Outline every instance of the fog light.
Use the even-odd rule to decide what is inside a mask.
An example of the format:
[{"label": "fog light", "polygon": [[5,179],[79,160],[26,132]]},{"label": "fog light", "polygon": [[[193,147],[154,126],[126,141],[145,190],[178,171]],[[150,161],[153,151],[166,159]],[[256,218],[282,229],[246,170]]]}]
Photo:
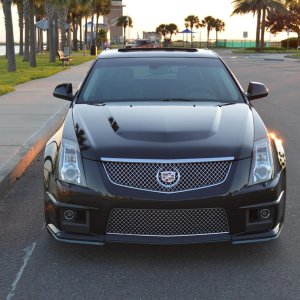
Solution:
[{"label": "fog light", "polygon": [[70,221],[74,221],[75,219],[75,211],[70,209],[68,209],[64,211],[64,216],[65,220]]},{"label": "fog light", "polygon": [[265,208],[266,209],[263,209],[259,210],[259,215],[261,219],[267,219],[269,218],[271,213],[270,210]]}]

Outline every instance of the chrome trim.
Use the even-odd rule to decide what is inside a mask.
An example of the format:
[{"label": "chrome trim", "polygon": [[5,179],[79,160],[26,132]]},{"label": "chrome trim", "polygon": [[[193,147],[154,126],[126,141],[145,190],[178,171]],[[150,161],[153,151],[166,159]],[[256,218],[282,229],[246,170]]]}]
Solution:
[{"label": "chrome trim", "polygon": [[[118,186],[130,189],[138,190],[156,193],[165,194],[171,194],[180,193],[198,190],[204,189],[216,186],[224,183],[227,179],[230,173],[231,168],[232,166],[232,162],[229,167],[228,171],[224,180],[215,184],[206,186],[204,187],[200,187],[192,189],[188,189],[177,191],[169,191],[171,192],[165,191],[159,191],[147,189],[137,188],[129,186],[116,183],[113,181],[112,180],[109,175],[104,164],[103,163],[103,167],[108,178],[111,183],[117,186]],[[111,162],[122,162],[124,161],[120,161],[115,160]],[[135,161],[130,161],[133,162],[137,162]],[[108,161],[110,160],[106,160],[104,161]],[[222,160],[220,161],[224,161],[226,160]],[[203,161],[199,161],[197,162],[201,162]]]},{"label": "chrome trim", "polygon": [[275,205],[279,204],[282,198],[285,191],[282,191],[279,196],[278,199],[272,202],[268,202],[262,203],[246,206],[240,207],[240,209],[244,209],[253,208],[269,206]]},{"label": "chrome trim", "polygon": [[182,159],[141,159],[121,158],[115,158],[103,157],[99,160],[106,162],[116,162],[137,163],[171,163],[197,163],[206,162],[225,161],[233,161],[235,157],[222,157],[210,158]]},{"label": "chrome trim", "polygon": [[172,167],[177,173],[177,178],[178,176],[177,180],[173,180],[175,181],[171,184],[170,185],[164,184],[161,182],[160,178],[159,178],[162,172],[162,171],[160,170],[164,168],[162,166],[157,172],[156,177],[156,181],[157,179],[158,184],[165,188],[170,188],[174,187],[179,183],[180,179],[180,173],[177,168],[173,167]]},{"label": "chrome trim", "polygon": [[163,238],[163,237],[167,238],[185,237],[202,236],[207,236],[216,235],[227,234],[230,232],[228,231],[226,232],[211,233],[203,234],[197,234],[179,235],[154,235],[136,234],[132,234],[116,233],[112,233],[108,232],[105,234],[110,235],[129,236],[146,237],[156,237]]}]

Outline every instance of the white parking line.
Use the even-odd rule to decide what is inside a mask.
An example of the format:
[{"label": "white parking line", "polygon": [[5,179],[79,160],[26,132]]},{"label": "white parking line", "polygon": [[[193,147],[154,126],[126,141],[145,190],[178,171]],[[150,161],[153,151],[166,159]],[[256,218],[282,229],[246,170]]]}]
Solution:
[{"label": "white parking line", "polygon": [[22,251],[25,251],[26,253],[23,259],[23,264],[18,272],[14,281],[11,286],[11,289],[9,293],[6,298],[6,300],[10,300],[14,296],[16,288],[18,283],[21,278],[22,274],[24,271],[33,252],[35,248],[36,244],[36,242],[35,241],[32,245],[32,246],[26,248]]}]

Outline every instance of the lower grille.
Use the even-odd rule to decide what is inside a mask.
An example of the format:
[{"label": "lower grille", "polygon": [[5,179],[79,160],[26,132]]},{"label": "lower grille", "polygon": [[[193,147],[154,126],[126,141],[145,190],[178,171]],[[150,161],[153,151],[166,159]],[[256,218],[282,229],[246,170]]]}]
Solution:
[{"label": "lower grille", "polygon": [[229,233],[226,210],[219,208],[189,209],[160,210],[156,209],[131,209],[115,208],[110,213],[107,229],[107,234],[139,235],[152,236],[174,236],[197,235]]}]

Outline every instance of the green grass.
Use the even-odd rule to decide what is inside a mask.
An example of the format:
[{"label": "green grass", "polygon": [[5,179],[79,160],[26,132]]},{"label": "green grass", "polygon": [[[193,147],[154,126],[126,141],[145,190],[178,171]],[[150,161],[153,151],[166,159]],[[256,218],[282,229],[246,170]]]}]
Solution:
[{"label": "green grass", "polygon": [[300,59],[300,53],[295,53],[293,54],[289,54],[288,57],[291,58],[295,58]]},{"label": "green grass", "polygon": [[26,82],[32,80],[48,77],[52,75],[72,67],[94,59],[94,56],[87,55],[83,56],[81,51],[77,53],[73,52],[72,57],[73,60],[70,62],[70,66],[63,67],[61,62],[57,59],[56,63],[49,63],[49,54],[47,53],[41,55],[37,55],[37,67],[33,68],[29,67],[29,63],[21,61],[24,58],[18,55],[16,56],[17,72],[7,72],[7,61],[4,56],[0,56],[0,95],[8,93],[14,90],[15,85]]},{"label": "green grass", "polygon": [[276,49],[274,48],[268,49],[269,48],[262,49],[258,51],[256,51],[256,49],[243,48],[245,49],[236,49],[232,51],[232,53],[237,54],[247,54],[264,53],[294,53],[298,51],[294,49],[288,50],[281,48]]}]

